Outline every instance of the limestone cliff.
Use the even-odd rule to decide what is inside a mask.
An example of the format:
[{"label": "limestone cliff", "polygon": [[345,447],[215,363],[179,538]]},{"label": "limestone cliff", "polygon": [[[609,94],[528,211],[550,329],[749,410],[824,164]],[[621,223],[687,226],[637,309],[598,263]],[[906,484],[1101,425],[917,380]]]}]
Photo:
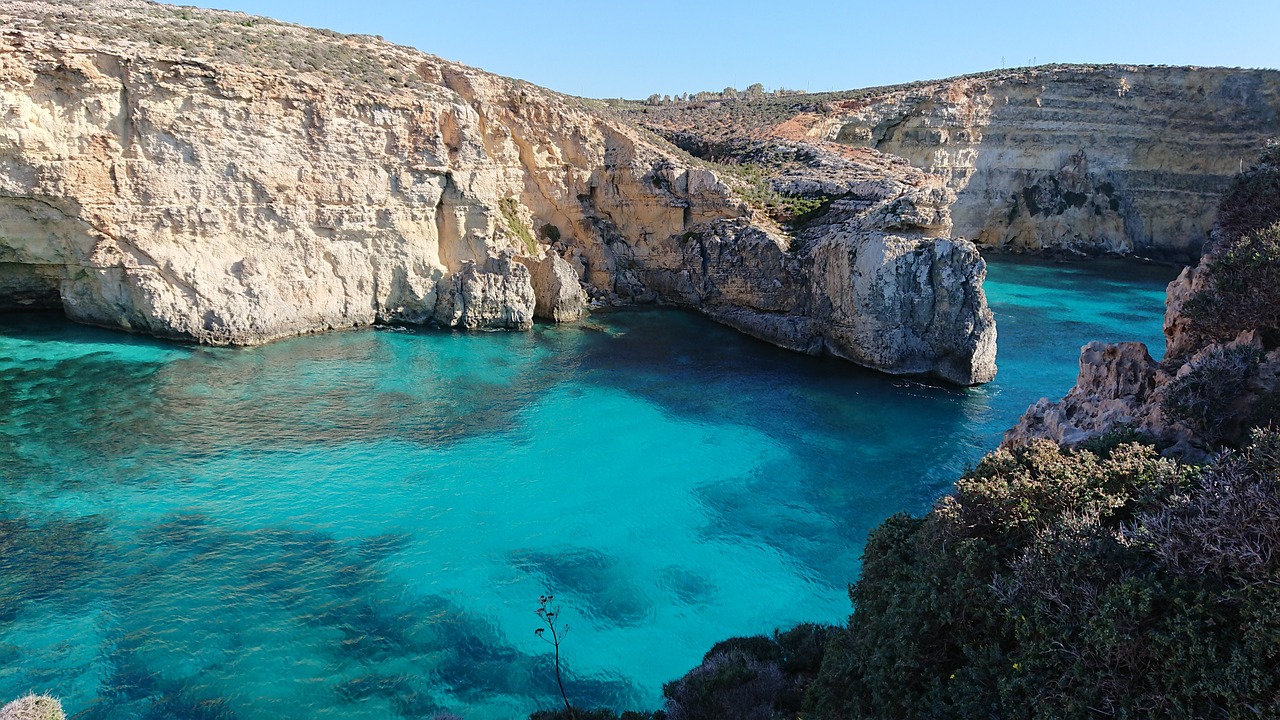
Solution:
[{"label": "limestone cliff", "polygon": [[956,235],[988,247],[1019,251],[1135,254],[1194,260],[1209,235],[1220,197],[1232,175],[1250,163],[1268,138],[1280,136],[1280,71],[1223,68],[1065,65],[1007,70],[899,86],[814,94],[757,95],[650,103],[617,103],[618,112],[664,135],[696,155],[723,162],[778,166],[777,153],[759,153],[761,143],[802,144],[809,147],[871,148],[906,159],[914,167],[943,177],[955,196],[949,207]]},{"label": "limestone cliff", "polygon": [[[944,207],[926,212],[935,227],[921,233],[909,210],[933,202],[942,181],[918,172],[876,184],[853,223],[799,253],[773,224],[760,220],[717,174],[625,122],[611,119],[580,101],[368,37],[317,31],[236,13],[170,7],[140,0],[5,0],[0,6],[0,255],[0,304],[59,306],[82,322],[216,344],[251,344],[294,334],[383,322],[427,323],[466,328],[528,328],[535,316],[565,322],[582,311],[582,287],[613,302],[659,302],[686,305],[790,348],[835,354],[890,372],[928,372],[959,383],[983,382],[993,376],[994,327],[981,290],[983,265],[968,243],[934,239],[950,226]],[[920,304],[901,293],[922,292]]]},{"label": "limestone cliff", "polygon": [[830,114],[812,122],[809,132],[839,142],[864,145],[907,158],[913,165],[944,176],[957,196],[951,208],[956,234],[989,246],[1021,250],[1063,249],[1084,252],[1159,254],[1180,258],[1197,256],[1213,225],[1219,200],[1232,176],[1253,160],[1267,138],[1280,135],[1280,71],[1213,68],[1112,66],[1049,66],[925,84],[836,103]]},{"label": "limestone cliff", "polygon": [[1124,426],[1145,435],[1175,454],[1199,458],[1221,446],[1243,447],[1251,429],[1280,423],[1280,312],[1275,292],[1280,278],[1280,147],[1269,143],[1256,164],[1233,178],[1221,204],[1220,221],[1212,231],[1213,243],[1195,267],[1187,267],[1167,288],[1163,328],[1166,341],[1163,361],[1155,363],[1142,343],[1090,344],[1082,349],[1077,385],[1058,403],[1043,399],[1030,408],[1005,437],[1005,444],[1022,445],[1036,438],[1048,438],[1060,444],[1076,445]]}]

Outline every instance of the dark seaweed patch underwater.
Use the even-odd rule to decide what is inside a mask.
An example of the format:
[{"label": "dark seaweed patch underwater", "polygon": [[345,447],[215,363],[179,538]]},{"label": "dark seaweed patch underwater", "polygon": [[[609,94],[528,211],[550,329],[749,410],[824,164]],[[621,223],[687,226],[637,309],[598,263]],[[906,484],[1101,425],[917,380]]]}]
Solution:
[{"label": "dark seaweed patch underwater", "polygon": [[571,699],[581,706],[655,707],[662,682],[683,674],[716,640],[806,621],[842,622],[866,531],[892,513],[921,512],[1038,397],[1063,395],[1075,377],[1079,346],[1090,340],[1144,339],[1159,352],[1163,289],[1174,270],[1125,264],[1063,265],[996,260],[986,286],[999,323],[1000,375],[990,386],[959,389],[884,376],[771,348],[689,313],[657,309],[599,313],[583,323],[522,334],[366,331],[306,337],[242,351],[186,347],[73,325],[53,316],[0,316],[0,699],[47,689],[81,718],[428,718],[445,709],[475,720],[517,717],[559,701],[546,648],[534,635],[538,596],[554,590],[572,629],[564,645]]}]

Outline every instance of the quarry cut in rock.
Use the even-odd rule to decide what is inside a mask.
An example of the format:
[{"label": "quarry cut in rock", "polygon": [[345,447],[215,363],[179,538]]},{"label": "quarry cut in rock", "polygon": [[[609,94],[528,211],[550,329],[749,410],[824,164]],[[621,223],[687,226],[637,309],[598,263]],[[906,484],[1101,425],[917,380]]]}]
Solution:
[{"label": "quarry cut in rock", "polygon": [[[535,317],[568,322],[581,314],[584,288],[617,304],[653,302],[691,307],[753,334],[805,352],[830,353],[888,372],[926,373],[967,385],[992,379],[995,329],[981,289],[983,266],[970,244],[946,239],[950,218],[935,203],[943,181],[902,165],[872,183],[860,208],[799,250],[773,225],[759,218],[717,174],[627,123],[609,118],[583,102],[373,38],[317,31],[236,13],[172,7],[139,0],[70,2],[7,0],[0,6],[0,228],[0,307],[56,307],[80,322],[211,344],[253,344],[302,333],[383,323],[431,324],[463,328],[528,328]],[[899,217],[893,208],[925,208],[928,217]]]}]

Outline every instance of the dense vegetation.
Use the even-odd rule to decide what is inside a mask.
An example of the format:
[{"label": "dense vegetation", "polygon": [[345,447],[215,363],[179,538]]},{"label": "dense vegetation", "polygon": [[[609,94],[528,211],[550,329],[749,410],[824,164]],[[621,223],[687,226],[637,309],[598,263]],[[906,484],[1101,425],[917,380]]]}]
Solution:
[{"label": "dense vegetation", "polygon": [[1219,207],[1217,222],[1220,235],[1229,242],[1271,226],[1280,219],[1280,143],[1273,141],[1263,152],[1257,163],[1234,178]]},{"label": "dense vegetation", "polygon": [[818,718],[945,717],[1280,717],[1280,434],[1257,432],[1250,447],[1199,470],[1161,458],[1148,446],[1129,442],[1070,453],[1047,442],[987,456],[927,518],[894,517],[871,535],[862,577],[851,592],[856,606],[848,630],[830,645],[819,677],[807,696],[808,707]]},{"label": "dense vegetation", "polygon": [[1206,341],[1229,341],[1244,330],[1259,329],[1267,348],[1280,346],[1280,305],[1269,290],[1280,287],[1280,144],[1272,144],[1264,152],[1258,163],[1234,179],[1220,207],[1216,242],[1206,255],[1207,286],[1187,303],[1184,312],[1191,318],[1195,332]]},{"label": "dense vegetation", "polygon": [[[1209,340],[1225,341],[1233,338],[1243,330],[1257,329],[1262,333],[1268,347],[1273,347],[1280,343],[1280,305],[1275,302],[1273,295],[1259,289],[1280,287],[1280,221],[1261,229],[1251,231],[1233,240],[1223,242],[1211,251],[1206,262],[1209,273],[1208,286],[1189,301],[1185,309],[1200,334]],[[1276,214],[1280,218],[1280,206]]]}]

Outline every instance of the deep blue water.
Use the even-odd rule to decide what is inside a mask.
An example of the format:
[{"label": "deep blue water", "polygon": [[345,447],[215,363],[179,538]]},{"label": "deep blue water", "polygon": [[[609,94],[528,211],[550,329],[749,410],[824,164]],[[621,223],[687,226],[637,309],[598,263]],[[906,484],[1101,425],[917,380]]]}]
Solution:
[{"label": "deep blue water", "polygon": [[1090,339],[1147,341],[1159,355],[1163,289],[1176,271],[1129,264],[1061,265],[995,260],[986,286],[999,325],[999,378],[983,388],[957,389],[863,371],[841,362],[799,356],[759,343],[690,313],[655,309],[596,314],[579,324],[512,334],[385,330],[333,333],[238,350],[188,347],[73,325],[53,316],[0,316],[0,700],[32,690],[53,692],[80,718],[429,718],[446,708],[474,720],[517,717],[558,702],[547,647],[534,636],[538,595],[554,591],[571,629],[564,645],[571,699],[581,706],[657,707],[662,683],[683,674],[716,640],[806,621],[841,622],[850,611],[847,595],[868,530],[895,511],[922,512],[1039,397],[1063,395],[1074,380],[1079,347]]}]

